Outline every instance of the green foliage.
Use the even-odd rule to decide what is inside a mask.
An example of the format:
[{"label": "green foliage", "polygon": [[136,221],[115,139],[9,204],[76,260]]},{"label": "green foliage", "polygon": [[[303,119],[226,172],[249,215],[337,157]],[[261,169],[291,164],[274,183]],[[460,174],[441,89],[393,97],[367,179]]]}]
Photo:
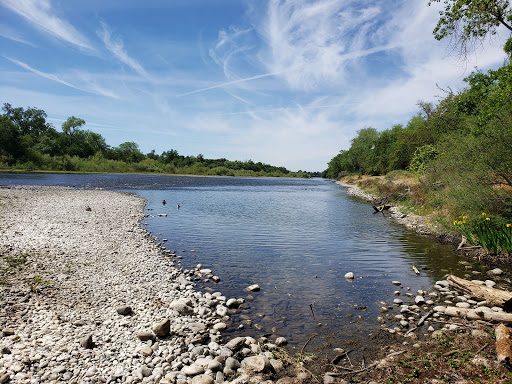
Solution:
[{"label": "green foliage", "polygon": [[3,115],[13,122],[19,130],[20,135],[28,135],[34,138],[36,138],[48,131],[53,126],[46,122],[46,113],[42,110],[29,107],[25,110],[22,108],[14,108],[8,103],[4,103],[3,110],[6,113]]},{"label": "green foliage", "polygon": [[26,170],[93,172],[121,172],[207,175],[216,176],[246,176],[293,177],[309,178],[313,174],[301,171],[291,172],[284,168],[250,160],[244,161],[230,161],[224,158],[218,159],[207,159],[201,153],[197,156],[183,156],[173,149],[157,154],[153,151],[145,156],[135,142],[125,142],[111,149],[100,134],[86,130],[80,129],[86,121],[71,115],[62,125],[62,132],[57,132],[51,125],[46,123],[46,112],[33,108],[14,108],[6,102],[3,108],[5,114],[0,116],[0,166],[5,169]]},{"label": "green foliage", "polygon": [[0,137],[2,138],[0,141],[0,157],[2,158],[2,162],[7,163],[11,163],[15,161],[15,159],[21,155],[23,151],[21,144],[21,136],[19,131],[13,122],[7,117],[2,115],[0,118]]},{"label": "green foliage", "polygon": [[70,116],[62,125],[62,129],[65,134],[69,136],[73,136],[76,131],[82,126],[85,124],[85,120],[78,118],[74,116]]},{"label": "green foliage", "polygon": [[455,220],[453,224],[456,230],[462,235],[473,245],[480,246],[492,254],[497,254],[501,251],[506,250],[510,255],[512,252],[512,224],[509,223],[505,224],[499,219],[489,217],[486,213],[482,213],[478,218],[469,220],[467,216],[462,216],[460,220]]},{"label": "green foliage", "polygon": [[426,173],[428,167],[437,156],[438,152],[432,144],[428,144],[421,147],[417,148],[413,156],[409,166],[409,170],[414,173],[418,175],[422,175]]},{"label": "green foliage", "polygon": [[[481,41],[488,35],[495,35],[499,27],[503,26],[512,31],[511,23],[512,19],[512,12],[508,0],[443,0],[444,4],[444,8],[440,13],[440,17],[436,26],[433,32],[436,39],[439,40],[449,37],[451,38],[455,46],[460,48],[462,53],[466,54],[472,46]],[[442,0],[432,0],[427,4],[440,3]]]},{"label": "green foliage", "polygon": [[[459,217],[463,213],[474,218],[484,211],[508,223],[512,221],[512,138],[512,63],[508,63],[501,68],[484,73],[476,71],[466,78],[467,88],[456,94],[449,91],[437,105],[422,102],[418,103],[420,110],[404,127],[398,126],[377,133],[377,137],[367,141],[374,144],[373,154],[366,146],[366,156],[354,156],[355,148],[343,151],[331,160],[323,176],[332,178],[357,173],[383,174],[400,170],[410,170],[419,180],[410,191],[407,203],[425,215],[435,210],[447,218]],[[486,248],[496,252],[496,246],[489,240]],[[360,132],[353,142],[363,141]],[[356,149],[361,153],[362,144]],[[483,233],[480,241],[486,241]]]}]

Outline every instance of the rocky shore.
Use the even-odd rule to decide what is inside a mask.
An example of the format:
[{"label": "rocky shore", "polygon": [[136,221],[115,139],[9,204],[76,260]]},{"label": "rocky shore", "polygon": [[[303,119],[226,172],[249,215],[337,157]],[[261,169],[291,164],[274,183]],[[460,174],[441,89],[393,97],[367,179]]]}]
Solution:
[{"label": "rocky shore", "polygon": [[[441,232],[435,224],[429,223],[428,218],[411,213],[403,213],[398,206],[393,206],[387,211],[396,222],[421,235],[433,236],[443,243],[456,244],[461,240],[459,237],[451,233]],[[350,195],[355,196],[370,202],[378,201],[379,197],[365,192],[355,184],[349,184],[342,180],[340,180],[335,183],[347,188],[347,193]]]},{"label": "rocky shore", "polygon": [[196,290],[193,276],[206,272],[201,266],[191,271],[182,270],[179,257],[164,248],[140,226],[144,213],[144,201],[132,195],[100,190],[78,190],[56,187],[22,187],[0,188],[0,383],[180,383],[206,384],[217,383],[304,382],[309,380],[308,373],[275,358],[278,345],[287,342],[281,338],[270,340],[239,337],[224,341],[223,332],[229,325],[230,310],[244,304],[242,299],[224,297],[221,292],[206,293]]}]

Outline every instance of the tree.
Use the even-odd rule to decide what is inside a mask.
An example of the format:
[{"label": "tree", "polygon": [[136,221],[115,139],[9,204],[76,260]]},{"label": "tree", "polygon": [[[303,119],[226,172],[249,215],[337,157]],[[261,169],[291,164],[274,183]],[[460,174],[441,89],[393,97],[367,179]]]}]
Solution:
[{"label": "tree", "polygon": [[371,127],[367,127],[358,131],[358,136],[351,140],[351,147],[349,151],[350,157],[353,162],[354,171],[366,174],[375,174],[377,170],[376,169],[375,155],[374,151],[379,135],[376,129]]},{"label": "tree", "polygon": [[[440,11],[440,18],[433,32],[436,39],[441,40],[447,37],[451,38],[455,48],[460,48],[461,55],[466,56],[469,51],[472,50],[477,43],[481,43],[488,35],[495,35],[499,27],[503,26],[512,32],[512,11],[508,0],[443,0],[444,4],[444,10]],[[505,51],[510,54],[512,46],[512,39],[509,38],[505,47]],[[440,3],[442,0],[430,0],[428,4],[436,3]]]},{"label": "tree", "polygon": [[85,120],[78,118],[74,116],[70,116],[62,125],[62,129],[65,134],[69,136],[73,136],[73,134],[82,126],[86,124]]},{"label": "tree", "polygon": [[134,142],[126,142],[119,145],[119,147],[114,149],[120,160],[130,163],[138,162],[144,159],[144,155],[139,149],[138,145]]},{"label": "tree", "polygon": [[3,110],[5,112],[5,116],[14,123],[19,130],[22,136],[29,135],[35,139],[52,128],[52,125],[46,122],[46,113],[42,110],[29,107],[25,111],[22,107],[14,108],[8,103],[4,103]]},{"label": "tree", "polygon": [[14,123],[6,116],[0,115],[0,156],[4,157],[9,162],[15,162],[17,157],[22,153],[23,148],[21,144],[21,139],[20,132]]},{"label": "tree", "polygon": [[172,160],[178,159],[180,156],[177,150],[176,150],[170,149],[172,150],[162,152],[161,156],[160,157],[160,161],[165,164],[169,164],[170,163],[174,161]]}]

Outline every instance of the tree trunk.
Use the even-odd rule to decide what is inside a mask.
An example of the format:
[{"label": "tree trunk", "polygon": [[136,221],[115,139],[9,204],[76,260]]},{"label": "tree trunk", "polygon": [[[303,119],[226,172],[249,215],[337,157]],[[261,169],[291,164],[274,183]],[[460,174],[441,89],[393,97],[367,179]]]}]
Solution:
[{"label": "tree trunk", "polygon": [[474,283],[470,281],[451,275],[446,279],[452,287],[478,300],[484,300],[492,306],[496,306],[504,308],[507,311],[512,310],[512,293],[507,291],[497,289]]},{"label": "tree trunk", "polygon": [[470,320],[475,320],[492,321],[504,323],[512,324],[512,314],[504,312],[484,311],[478,308],[474,309],[470,309],[455,307],[447,307],[444,312],[445,315],[456,317],[464,318]]},{"label": "tree trunk", "polygon": [[502,324],[501,324],[496,327],[495,331],[496,337],[496,347],[497,357],[498,363],[503,364],[507,366],[510,366],[512,359],[512,342],[510,338],[511,334],[509,328]]}]

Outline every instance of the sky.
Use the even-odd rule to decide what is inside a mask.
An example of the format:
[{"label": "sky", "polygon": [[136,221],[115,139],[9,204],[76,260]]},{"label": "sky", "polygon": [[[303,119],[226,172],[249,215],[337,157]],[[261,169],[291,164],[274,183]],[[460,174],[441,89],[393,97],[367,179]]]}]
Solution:
[{"label": "sky", "polygon": [[402,124],[418,113],[417,101],[437,102],[444,94],[442,89],[462,90],[463,80],[476,67],[485,70],[503,65],[505,58],[502,47],[506,39],[499,35],[484,43],[463,61],[448,42],[435,40],[431,32],[437,23],[439,7],[429,6],[427,0],[139,0],[0,0],[0,102],[17,107],[43,109],[57,130],[70,115],[86,120],[84,128],[101,134],[113,148],[126,141],[135,141],[142,152],[176,150],[182,155],[259,161],[297,171],[322,171],[339,151],[350,147],[350,142],[361,128],[373,127],[380,131]]}]

